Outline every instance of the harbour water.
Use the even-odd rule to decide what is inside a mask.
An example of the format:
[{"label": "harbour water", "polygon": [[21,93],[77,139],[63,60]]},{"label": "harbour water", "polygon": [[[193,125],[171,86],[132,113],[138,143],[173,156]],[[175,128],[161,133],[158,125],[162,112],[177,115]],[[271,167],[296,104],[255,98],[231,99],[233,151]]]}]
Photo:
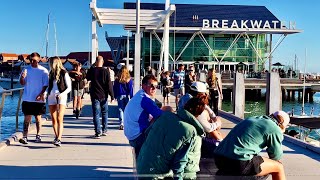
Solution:
[{"label": "harbour water", "polygon": [[[265,114],[266,102],[265,100],[260,100],[258,101],[246,101],[245,104],[245,117],[256,116],[264,115]],[[292,112],[292,109],[295,115],[301,115],[302,105],[302,101],[298,101],[298,97],[296,96],[294,101],[283,101],[282,104],[282,110],[286,112]],[[312,113],[312,109],[314,109],[313,111],[313,115],[320,115],[320,92],[318,92],[314,94],[314,101],[312,102],[305,102],[304,108],[307,115],[309,115]],[[223,111],[231,112],[232,110],[232,106],[231,101],[223,100],[222,107]],[[318,130],[312,130],[309,135],[309,137],[316,140],[320,140],[320,129],[316,129]],[[264,98],[266,93],[262,93],[262,98]],[[288,129],[296,129],[297,131],[297,127],[292,127]],[[304,129],[305,132],[308,129]]]},{"label": "harbour water", "polygon": [[[4,110],[3,111],[2,118],[0,121],[0,142],[4,139],[9,137],[11,134],[15,133],[15,124],[16,122],[15,117],[19,95],[17,91],[13,96],[7,96],[5,102]],[[261,100],[257,101],[245,101],[245,117],[253,116],[257,116],[265,114],[265,101]],[[314,96],[314,102],[305,102],[305,113],[310,115],[312,107],[314,109],[313,114],[318,116],[320,113],[320,93],[316,93]],[[297,96],[294,101],[283,101],[283,110],[287,112],[294,110],[294,114],[299,115],[301,114],[301,107],[302,102],[297,100]],[[224,111],[231,112],[232,110],[231,101],[223,100],[222,108]],[[313,139],[320,140],[320,130],[312,130],[309,136]],[[20,107],[19,118],[19,132],[22,128],[23,119],[23,115]],[[265,97],[265,94],[263,92],[262,97]]]}]

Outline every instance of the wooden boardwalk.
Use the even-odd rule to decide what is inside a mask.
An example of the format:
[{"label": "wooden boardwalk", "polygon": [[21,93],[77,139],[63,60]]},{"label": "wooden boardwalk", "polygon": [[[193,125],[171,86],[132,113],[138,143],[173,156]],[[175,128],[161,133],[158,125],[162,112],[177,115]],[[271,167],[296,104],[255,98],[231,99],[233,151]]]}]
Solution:
[{"label": "wooden boardwalk", "polygon": [[[32,142],[36,134],[31,133],[29,137],[31,142],[27,145],[23,145],[16,142],[0,150],[0,179],[83,179],[87,180],[92,179],[133,179],[134,169],[132,152],[127,140],[121,130],[118,130],[118,124],[116,116],[116,109],[115,104],[109,104],[109,113],[110,115],[108,136],[97,139],[90,138],[94,133],[92,120],[91,107],[91,103],[88,96],[85,96],[83,114],[77,121],[72,114],[72,110],[71,106],[66,110],[65,123],[62,143],[62,147],[58,148],[53,145],[52,141],[54,137],[50,120],[45,122],[42,133],[43,139],[43,143],[36,143]],[[283,162],[288,180],[315,180],[320,179],[320,155],[304,148],[293,144],[286,140],[283,147],[284,151]],[[201,179],[213,179],[213,172],[209,164],[201,170]],[[227,134],[235,124],[232,122],[223,119],[223,133]],[[170,105],[174,106],[174,97],[170,96],[171,101]],[[162,103],[162,98],[159,90],[157,97]],[[265,152],[261,155],[267,156]]]}]

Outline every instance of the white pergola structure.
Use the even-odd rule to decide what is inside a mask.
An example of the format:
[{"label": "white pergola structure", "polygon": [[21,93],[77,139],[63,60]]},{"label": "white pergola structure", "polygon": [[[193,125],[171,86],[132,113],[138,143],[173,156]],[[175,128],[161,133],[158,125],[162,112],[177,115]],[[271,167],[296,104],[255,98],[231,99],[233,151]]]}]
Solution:
[{"label": "white pergola structure", "polygon": [[162,42],[161,51],[161,56],[163,53],[164,62],[164,66],[165,70],[168,70],[169,41],[169,18],[171,14],[175,11],[175,5],[170,5],[170,1],[166,0],[166,5],[164,10],[140,10],[140,0],[136,0],[136,9],[119,9],[97,8],[96,4],[96,0],[91,0],[90,7],[93,13],[92,24],[92,63],[95,62],[98,53],[98,49],[96,29],[96,24],[97,22],[101,28],[105,24],[112,24],[128,26],[135,28],[135,45],[134,68],[134,94],[140,89],[140,72],[141,50],[141,37],[140,30],[141,28],[146,29],[159,29],[161,28],[164,34]]},{"label": "white pergola structure", "polygon": [[[188,27],[169,27],[169,30],[180,33],[192,34],[192,35],[181,51],[177,57],[173,57],[169,54],[170,59],[174,62],[177,62],[186,49],[194,39],[197,35],[201,39],[211,54],[212,58],[220,65],[229,52],[235,45],[241,37],[245,39],[256,54],[258,58],[263,64],[269,59],[269,69],[272,65],[272,55],[274,52],[288,35],[302,32],[302,30],[285,28],[281,29],[275,29],[241,28],[220,28]],[[225,52],[222,58],[218,59],[216,55],[213,50],[204,36],[204,34],[235,34],[237,37],[233,40],[231,44]],[[251,34],[270,34],[268,46],[270,46],[270,51],[266,57],[262,57],[260,56],[257,48],[252,41],[249,36]],[[157,34],[157,30],[161,32],[165,28],[160,28],[146,27],[145,30],[147,32],[151,32],[157,38],[161,45],[161,40]],[[273,39],[273,34],[277,34],[280,35],[274,47],[272,47]],[[130,29],[130,27],[126,27],[126,29]],[[255,63],[256,67],[259,63]],[[152,42],[151,37],[150,38],[150,42]],[[149,45],[152,47],[152,44]],[[160,66],[161,68],[161,61]],[[150,52],[151,54],[151,49]]]}]

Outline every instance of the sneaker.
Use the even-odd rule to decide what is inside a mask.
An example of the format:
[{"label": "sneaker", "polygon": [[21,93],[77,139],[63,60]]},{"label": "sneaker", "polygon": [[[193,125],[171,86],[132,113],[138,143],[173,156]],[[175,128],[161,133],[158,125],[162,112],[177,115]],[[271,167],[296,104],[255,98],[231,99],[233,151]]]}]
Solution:
[{"label": "sneaker", "polygon": [[59,139],[55,139],[54,145],[60,147],[61,147],[61,141]]},{"label": "sneaker", "polygon": [[27,137],[22,137],[24,138],[19,139],[19,142],[22,144],[28,144],[28,140]]},{"label": "sneaker", "polygon": [[96,134],[92,137],[95,139],[101,139],[101,135],[100,134]]},{"label": "sneaker", "polygon": [[41,141],[41,136],[40,135],[36,135],[35,141],[36,143],[40,143]]},{"label": "sneaker", "polygon": [[54,145],[58,139],[57,138],[54,138],[54,140],[52,142]]},{"label": "sneaker", "polygon": [[124,128],[123,124],[122,126],[121,124],[119,127],[119,130],[123,130]]},{"label": "sneaker", "polygon": [[107,136],[107,132],[104,132],[100,135],[103,136]]}]

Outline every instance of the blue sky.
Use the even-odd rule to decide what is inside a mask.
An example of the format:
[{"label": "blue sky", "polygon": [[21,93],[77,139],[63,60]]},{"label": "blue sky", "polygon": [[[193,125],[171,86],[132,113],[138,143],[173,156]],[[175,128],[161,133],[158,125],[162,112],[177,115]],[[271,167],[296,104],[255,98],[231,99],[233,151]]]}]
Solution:
[{"label": "blue sky", "polygon": [[[55,23],[56,27],[58,44],[58,55],[66,55],[70,52],[83,51],[91,51],[91,11],[89,7],[90,0],[1,0],[0,13],[0,52],[15,53],[19,54],[37,51],[42,55],[45,55],[45,35],[47,24],[47,15],[51,12],[51,21]],[[296,21],[296,29],[301,29],[305,32],[287,36],[274,54],[273,62],[279,62],[292,66],[295,54],[297,55],[300,69],[304,69],[305,51],[307,47],[307,70],[311,72],[320,72],[320,64],[318,61],[317,52],[320,52],[319,43],[320,39],[318,34],[319,26],[319,22],[317,19],[320,15],[320,1],[314,0],[228,0],[171,0],[171,3],[199,4],[254,5],[266,6],[278,19],[286,21]],[[99,45],[100,51],[109,50],[106,42],[104,36],[106,30],[110,36],[115,36],[126,35],[126,31],[123,31],[122,26],[110,25],[105,26],[97,29],[99,40]],[[103,8],[123,8],[123,0],[97,0],[97,6]],[[51,23],[49,37],[49,56],[54,54],[54,30],[53,23]],[[166,0],[141,0],[141,2],[151,2],[164,3]],[[136,2],[136,0],[126,0],[126,2]],[[277,41],[278,37],[276,35],[273,42]]]}]

